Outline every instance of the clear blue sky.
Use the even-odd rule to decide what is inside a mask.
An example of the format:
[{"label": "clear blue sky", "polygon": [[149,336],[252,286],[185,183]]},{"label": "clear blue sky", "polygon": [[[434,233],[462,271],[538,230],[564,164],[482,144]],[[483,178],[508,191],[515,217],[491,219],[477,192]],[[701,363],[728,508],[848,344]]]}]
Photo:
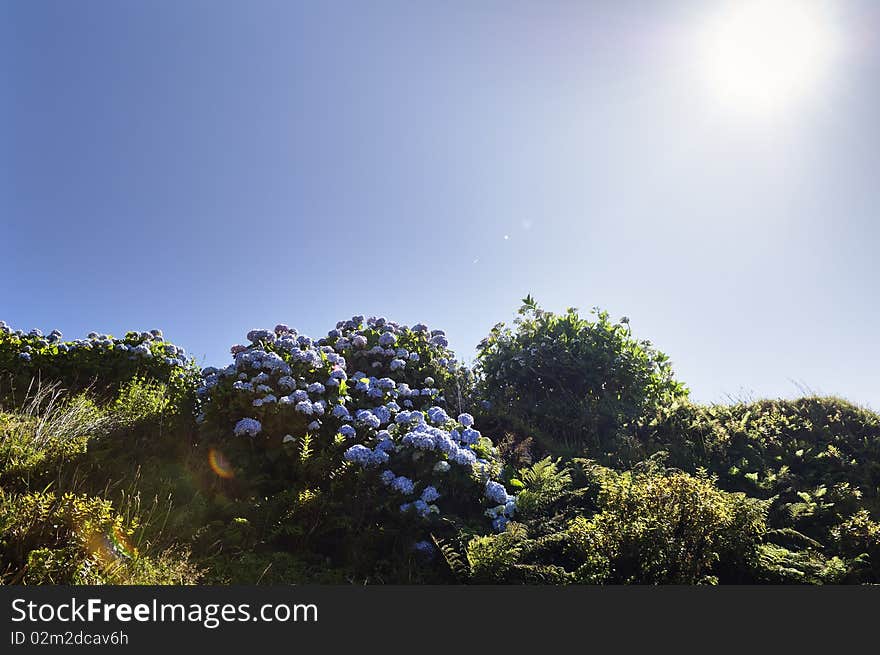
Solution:
[{"label": "clear blue sky", "polygon": [[0,0],[0,317],[17,328],[61,329],[67,337],[158,327],[206,365],[226,363],[229,349],[250,329],[284,322],[317,336],[356,312],[445,328],[456,351],[467,360],[494,322],[511,319],[520,299],[530,292],[548,309],[604,307],[615,316],[629,315],[635,333],[666,351],[698,400],[723,401],[730,395],[793,396],[800,385],[880,408],[880,267],[878,263],[880,175],[880,6],[870,0],[838,2],[834,23],[845,46],[812,92],[771,111],[742,112],[705,85],[700,50],[690,50],[691,37],[713,2],[231,2],[186,0],[159,2]]}]

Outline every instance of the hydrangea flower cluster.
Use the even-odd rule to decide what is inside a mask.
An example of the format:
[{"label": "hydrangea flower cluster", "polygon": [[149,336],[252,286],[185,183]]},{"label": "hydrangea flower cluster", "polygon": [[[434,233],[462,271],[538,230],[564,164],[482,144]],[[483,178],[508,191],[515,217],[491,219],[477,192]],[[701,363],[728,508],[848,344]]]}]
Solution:
[{"label": "hydrangea flower cluster", "polygon": [[500,469],[490,441],[482,438],[469,413],[452,418],[446,408],[444,388],[457,364],[443,332],[420,324],[410,327],[375,317],[356,316],[341,322],[323,338],[315,340],[281,323],[274,330],[256,329],[247,333],[249,343],[232,346],[233,362],[221,369],[210,367],[203,370],[203,383],[198,391],[208,426],[229,430],[238,438],[256,439],[267,446],[275,440],[295,446],[293,434],[310,434],[311,443],[379,479],[401,511],[425,518],[441,513],[437,501],[443,502],[443,487],[454,469],[474,484],[486,484]]},{"label": "hydrangea flower cluster", "polygon": [[65,340],[58,329],[45,334],[37,328],[26,332],[14,329],[0,320],[0,369],[11,372],[25,381],[40,371],[44,377],[59,380],[69,389],[76,389],[89,385],[96,377],[101,384],[112,388],[138,374],[169,382],[181,389],[198,378],[198,370],[184,349],[165,340],[161,330],[127,333],[122,339],[92,331],[85,339]]},{"label": "hydrangea flower cluster", "polygon": [[505,488],[501,483],[490,480],[486,482],[485,491],[485,496],[489,502],[493,503],[495,506],[486,510],[486,514],[492,521],[493,528],[497,531],[501,532],[505,529],[509,521],[513,518],[516,508],[516,497],[507,493]]}]

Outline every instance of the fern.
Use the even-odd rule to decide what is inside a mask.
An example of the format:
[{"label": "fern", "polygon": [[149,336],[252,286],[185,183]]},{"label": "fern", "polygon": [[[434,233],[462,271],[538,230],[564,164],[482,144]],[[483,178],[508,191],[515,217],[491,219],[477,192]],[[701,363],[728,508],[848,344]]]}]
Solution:
[{"label": "fern", "polygon": [[451,545],[444,540],[432,534],[431,538],[440,553],[453,576],[459,582],[466,582],[470,577],[470,568],[464,557]]},{"label": "fern", "polygon": [[300,460],[303,464],[310,459],[313,454],[312,437],[308,432],[300,438]]}]

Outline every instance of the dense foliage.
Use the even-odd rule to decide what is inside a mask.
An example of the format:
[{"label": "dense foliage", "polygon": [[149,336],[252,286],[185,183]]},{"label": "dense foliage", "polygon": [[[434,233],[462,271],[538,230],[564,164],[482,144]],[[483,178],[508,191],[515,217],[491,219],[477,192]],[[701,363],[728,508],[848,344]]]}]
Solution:
[{"label": "dense foliage", "polygon": [[546,451],[578,453],[586,451],[593,457],[613,456],[631,428],[638,424],[656,408],[686,394],[686,388],[674,379],[669,358],[646,341],[633,338],[626,318],[614,324],[606,312],[594,310],[595,320],[582,319],[573,307],[560,315],[542,310],[530,296],[524,300],[513,330],[499,323],[478,346],[478,368],[481,396],[488,401],[496,414],[515,431],[527,431]]},{"label": "dense foliage", "polygon": [[172,394],[175,408],[189,408],[190,393],[199,376],[198,369],[183,349],[165,340],[160,330],[145,332],[128,332],[122,339],[93,332],[84,339],[65,341],[61,332],[55,329],[46,336],[37,328],[27,332],[13,329],[0,320],[0,400],[14,401],[16,394],[23,399],[34,379],[61,383],[69,391],[81,391],[88,388],[103,398],[111,395],[134,376],[165,382]]},{"label": "dense foliage", "polygon": [[316,340],[285,326],[251,332],[226,367],[197,370],[182,350],[154,332],[62,342],[60,334],[22,333],[0,323],[0,374],[6,386],[0,397],[0,582],[7,583],[495,583],[598,584],[879,583],[880,575],[880,416],[839,399],[819,398],[703,406],[689,402],[665,355],[632,337],[627,321],[612,323],[603,311],[586,321],[573,309],[560,316],[544,311],[527,297],[514,330],[498,325],[482,344],[474,371],[458,364],[442,331],[357,315]]}]

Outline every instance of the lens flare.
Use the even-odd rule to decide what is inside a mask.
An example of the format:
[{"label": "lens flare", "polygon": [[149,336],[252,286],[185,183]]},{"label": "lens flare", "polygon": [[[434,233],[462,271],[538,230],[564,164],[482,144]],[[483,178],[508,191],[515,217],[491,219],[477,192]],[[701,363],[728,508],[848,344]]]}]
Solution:
[{"label": "lens flare", "polygon": [[106,569],[125,560],[134,559],[137,555],[137,549],[131,546],[125,533],[121,527],[113,526],[108,533],[97,531],[90,532],[85,541],[85,546],[88,552],[94,556],[101,565]]},{"label": "lens flare", "polygon": [[218,450],[211,448],[208,453],[208,459],[210,467],[217,476],[224,479],[229,479],[234,477],[234,470],[230,463],[222,453]]}]

